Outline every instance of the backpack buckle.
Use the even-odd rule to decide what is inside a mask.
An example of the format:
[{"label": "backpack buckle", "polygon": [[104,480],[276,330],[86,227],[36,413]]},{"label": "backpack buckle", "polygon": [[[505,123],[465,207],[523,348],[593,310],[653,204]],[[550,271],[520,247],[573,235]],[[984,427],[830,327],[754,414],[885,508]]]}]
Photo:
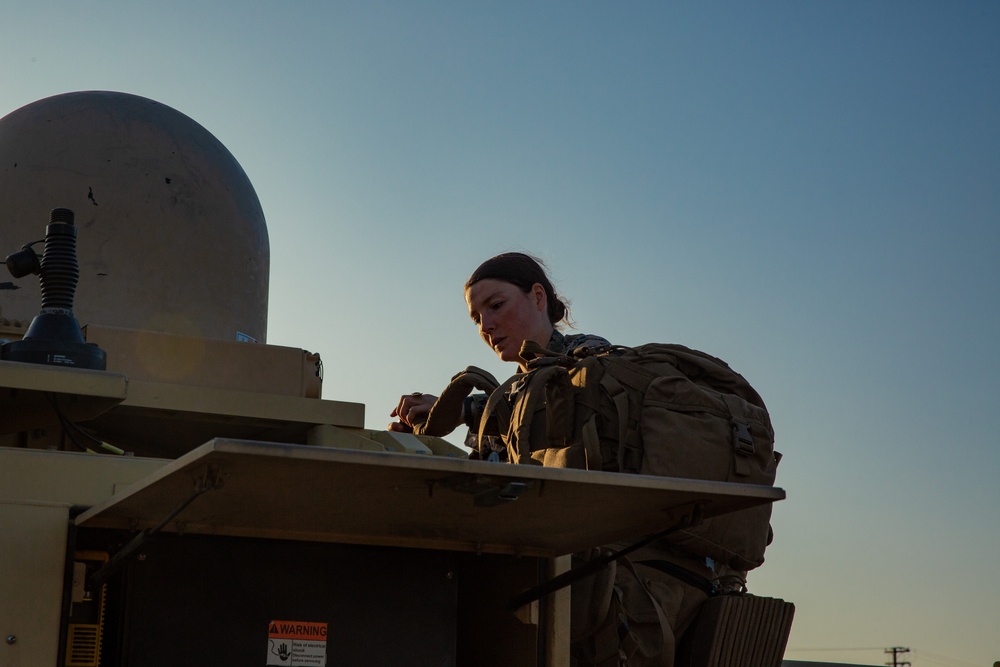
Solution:
[{"label": "backpack buckle", "polygon": [[733,434],[733,445],[736,452],[746,456],[753,456],[755,452],[754,440],[749,428],[749,424],[736,421],[732,422]]}]

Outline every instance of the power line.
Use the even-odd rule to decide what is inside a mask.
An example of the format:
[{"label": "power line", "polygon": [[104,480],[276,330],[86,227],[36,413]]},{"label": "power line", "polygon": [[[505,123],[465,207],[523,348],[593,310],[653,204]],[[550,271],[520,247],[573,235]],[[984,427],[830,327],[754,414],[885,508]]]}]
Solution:
[{"label": "power line", "polygon": [[917,649],[914,649],[912,652],[915,658],[919,658],[921,663],[926,661],[947,667],[982,667],[982,665],[961,660]]},{"label": "power line", "polygon": [[881,651],[885,649],[882,645],[877,647],[844,647],[822,648],[787,648],[785,652],[824,652],[847,651]]}]

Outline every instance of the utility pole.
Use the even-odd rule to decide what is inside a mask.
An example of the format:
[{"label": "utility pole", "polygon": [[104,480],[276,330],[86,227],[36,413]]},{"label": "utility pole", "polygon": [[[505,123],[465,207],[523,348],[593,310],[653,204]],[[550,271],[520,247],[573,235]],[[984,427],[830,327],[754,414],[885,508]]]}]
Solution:
[{"label": "utility pole", "polygon": [[911,663],[908,661],[899,661],[898,656],[909,652],[910,648],[896,646],[896,647],[889,648],[884,651],[887,654],[892,653],[892,663],[887,662],[886,664],[890,667],[911,667]]}]

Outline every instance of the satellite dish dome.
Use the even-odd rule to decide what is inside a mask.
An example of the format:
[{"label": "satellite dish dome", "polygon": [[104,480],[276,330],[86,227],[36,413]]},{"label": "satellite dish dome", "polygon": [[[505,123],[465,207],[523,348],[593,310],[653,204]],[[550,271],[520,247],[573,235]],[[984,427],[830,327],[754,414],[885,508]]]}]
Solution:
[{"label": "satellite dish dome", "polygon": [[[73,312],[80,323],[156,331],[219,339],[249,338],[263,343],[266,336],[269,265],[269,243],[264,216],[257,196],[247,176],[233,155],[207,130],[186,115],[153,100],[119,92],[89,91],[58,95],[31,103],[0,118],[0,258],[14,252],[24,245],[44,238],[51,209],[66,208],[75,212],[79,277]],[[0,315],[4,320],[30,322],[38,313],[42,298],[37,280],[32,275],[9,282],[0,274]]]}]

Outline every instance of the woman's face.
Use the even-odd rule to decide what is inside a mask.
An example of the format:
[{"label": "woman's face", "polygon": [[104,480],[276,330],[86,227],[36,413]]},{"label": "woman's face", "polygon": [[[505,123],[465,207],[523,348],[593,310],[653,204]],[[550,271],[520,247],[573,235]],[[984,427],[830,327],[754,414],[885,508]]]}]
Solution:
[{"label": "woman's face", "polygon": [[465,293],[470,316],[477,325],[481,337],[502,360],[520,362],[519,351],[524,340],[534,341],[543,346],[547,345],[554,328],[547,316],[547,298],[544,288],[536,282],[527,293],[509,282],[492,279],[484,279],[471,286]]}]

